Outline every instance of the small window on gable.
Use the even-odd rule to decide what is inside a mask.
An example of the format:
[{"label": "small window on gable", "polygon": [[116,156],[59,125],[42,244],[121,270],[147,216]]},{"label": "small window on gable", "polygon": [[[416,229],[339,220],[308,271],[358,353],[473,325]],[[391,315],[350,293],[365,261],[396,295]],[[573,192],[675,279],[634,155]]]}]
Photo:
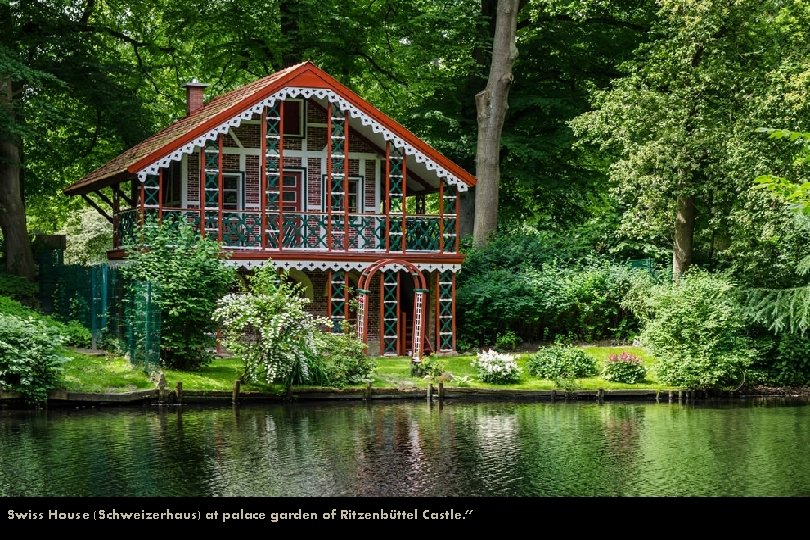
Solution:
[{"label": "small window on gable", "polygon": [[301,99],[288,99],[283,102],[283,108],[284,122],[283,133],[285,137],[303,138],[305,135],[305,101]]}]

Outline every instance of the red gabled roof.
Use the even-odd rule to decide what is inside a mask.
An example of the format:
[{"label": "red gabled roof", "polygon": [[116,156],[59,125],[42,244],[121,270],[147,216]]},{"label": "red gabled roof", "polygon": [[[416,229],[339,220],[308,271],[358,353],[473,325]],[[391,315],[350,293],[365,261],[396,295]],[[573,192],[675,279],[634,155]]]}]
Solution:
[{"label": "red gabled roof", "polygon": [[384,114],[322,70],[310,62],[305,62],[277,72],[217,97],[190,115],[176,121],[161,131],[126,151],[64,190],[67,195],[84,194],[130,178],[144,168],[283,88],[291,86],[331,89],[367,115],[375,120],[469,185],[474,186],[476,182],[475,177],[442,155],[428,144],[418,138],[400,124]]}]

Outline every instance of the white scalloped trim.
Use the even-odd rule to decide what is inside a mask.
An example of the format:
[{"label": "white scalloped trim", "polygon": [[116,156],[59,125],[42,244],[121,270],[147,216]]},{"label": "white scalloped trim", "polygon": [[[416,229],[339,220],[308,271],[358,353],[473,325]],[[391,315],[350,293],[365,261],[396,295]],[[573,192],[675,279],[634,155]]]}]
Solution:
[{"label": "white scalloped trim", "polygon": [[[340,270],[361,272],[376,263],[372,262],[293,260],[272,260],[273,265],[280,269],[290,269],[316,271]],[[455,264],[413,263],[419,270],[428,272],[437,271],[450,271],[457,274],[461,269],[461,265]],[[269,261],[267,260],[244,259],[227,259],[224,264],[248,269],[259,268]],[[404,266],[395,264],[386,266],[385,270],[399,271],[400,270],[409,270]]]},{"label": "white scalloped trim", "polygon": [[333,104],[338,106],[342,112],[348,112],[350,117],[359,119],[363,126],[370,126],[374,133],[382,134],[385,140],[391,143],[397,148],[414,157],[417,162],[424,164],[427,169],[436,173],[438,177],[444,178],[448,185],[453,185],[461,192],[468,191],[468,185],[456,176],[372,118],[365,114],[347,100],[331,90],[319,88],[291,87],[286,87],[270,96],[155,162],[138,172],[138,179],[144,183],[147,174],[158,174],[159,169],[167,166],[173,161],[181,161],[183,154],[191,154],[195,148],[203,147],[207,141],[215,140],[220,134],[226,134],[231,128],[240,126],[243,120],[250,120],[255,114],[260,114],[263,108],[273,106],[276,100],[283,100],[301,96],[305,98],[316,97],[322,99],[326,99]]}]

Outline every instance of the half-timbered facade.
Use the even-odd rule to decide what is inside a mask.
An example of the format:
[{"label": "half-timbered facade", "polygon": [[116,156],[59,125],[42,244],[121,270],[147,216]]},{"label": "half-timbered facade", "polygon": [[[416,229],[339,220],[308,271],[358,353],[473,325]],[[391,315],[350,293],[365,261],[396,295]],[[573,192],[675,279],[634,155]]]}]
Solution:
[{"label": "half-timbered facade", "polygon": [[[111,261],[126,259],[123,246],[130,244],[135,225],[152,216],[162,221],[184,220],[223,245],[229,263],[248,269],[270,262],[303,284],[314,312],[330,317],[336,330],[348,321],[368,343],[371,354],[421,356],[425,351],[448,352],[455,350],[455,278],[464,257],[459,251],[458,194],[475,185],[475,178],[308,61],[284,70],[203,103],[204,84],[188,83],[188,115],[65,189],[68,195],[81,195],[113,222],[115,245],[109,256]],[[110,207],[109,213],[87,196],[92,192]]]}]

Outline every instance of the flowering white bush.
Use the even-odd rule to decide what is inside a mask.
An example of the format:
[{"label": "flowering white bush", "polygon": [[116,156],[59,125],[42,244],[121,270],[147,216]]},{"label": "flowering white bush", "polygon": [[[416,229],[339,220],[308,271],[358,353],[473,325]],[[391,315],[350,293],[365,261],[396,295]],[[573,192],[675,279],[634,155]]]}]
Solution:
[{"label": "flowering white bush", "polygon": [[496,384],[506,384],[520,381],[520,370],[513,355],[499,353],[491,349],[486,351],[479,352],[475,360],[471,363],[472,367],[476,368],[478,373],[478,377],[481,381]]},{"label": "flowering white bush", "polygon": [[232,352],[242,358],[245,363],[245,375],[248,381],[280,382],[289,387],[296,380],[306,380],[310,378],[309,367],[318,353],[317,338],[321,327],[329,323],[328,319],[315,317],[304,310],[308,300],[298,295],[295,287],[278,278],[271,264],[261,268],[252,279],[253,291],[246,293],[228,295],[222,298],[213,317],[222,324],[224,345]]}]

